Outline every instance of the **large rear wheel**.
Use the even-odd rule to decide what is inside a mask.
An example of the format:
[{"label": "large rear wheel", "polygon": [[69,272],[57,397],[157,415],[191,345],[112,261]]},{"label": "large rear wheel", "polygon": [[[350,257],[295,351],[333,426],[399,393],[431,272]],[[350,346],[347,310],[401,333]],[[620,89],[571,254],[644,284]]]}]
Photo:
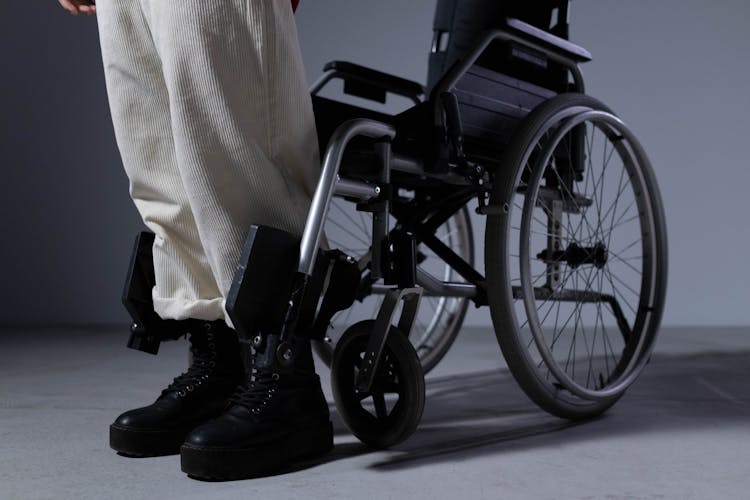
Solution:
[{"label": "large rear wheel", "polygon": [[649,359],[663,311],[667,272],[666,230],[660,194],[648,159],[634,135],[608,108],[595,99],[579,94],[562,94],[539,106],[520,124],[496,176],[490,204],[497,208],[487,221],[485,253],[489,303],[497,338],[512,373],[529,397],[550,413],[566,418],[585,418],[595,416],[610,407],[636,379]]}]

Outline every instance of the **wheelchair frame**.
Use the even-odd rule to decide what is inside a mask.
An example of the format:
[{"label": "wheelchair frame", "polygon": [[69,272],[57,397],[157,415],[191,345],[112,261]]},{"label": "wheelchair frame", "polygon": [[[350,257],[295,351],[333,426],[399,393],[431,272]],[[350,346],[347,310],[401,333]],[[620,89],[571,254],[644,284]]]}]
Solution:
[{"label": "wheelchair frame", "polygon": [[[331,138],[324,158],[322,172],[314,195],[301,241],[298,272],[307,276],[312,276],[330,201],[334,195],[351,198],[363,203],[380,199],[384,191],[379,185],[352,179],[342,179],[339,174],[344,150],[354,137],[365,136],[379,141],[376,147],[381,169],[378,181],[384,185],[390,185],[392,170],[424,178],[431,178],[447,184],[465,186],[464,190],[448,199],[436,200],[424,209],[431,210],[439,205],[443,207],[415,236],[471,284],[443,282],[418,270],[417,281],[426,294],[471,298],[477,306],[488,305],[484,283],[486,278],[433,236],[432,231],[475,196],[481,196],[488,180],[485,175],[481,186],[461,175],[451,172],[431,172],[425,169],[420,160],[393,153],[390,144],[397,132],[392,125],[366,119],[355,119],[340,125]],[[436,87],[432,95],[441,95],[450,91],[493,41],[499,40],[518,43],[529,49],[540,53],[569,70],[573,78],[573,90],[584,93],[584,84],[578,63],[592,59],[588,52],[550,34],[514,19],[509,19],[507,23],[510,29],[495,29],[487,32],[462,62],[446,74]],[[390,212],[390,200],[384,199],[374,211],[372,242],[372,278],[379,279],[384,247],[382,243],[388,239],[388,219]],[[311,87],[311,94],[316,95],[332,78],[345,77],[351,74],[332,68]],[[439,99],[434,99],[434,115],[437,123],[443,122],[443,112]],[[480,207],[480,213],[487,214],[502,207]],[[374,286],[372,292],[385,293],[390,288]],[[397,93],[407,95],[400,88]]]},{"label": "wheelchair frame", "polygon": [[[524,58],[541,57],[567,71],[568,90],[583,96],[586,87],[578,64],[592,60],[587,50],[516,19],[507,19],[505,27],[486,31],[470,51],[435,84],[430,97],[433,126],[446,135],[452,149],[450,158],[437,158],[448,165],[427,165],[418,157],[393,152],[391,145],[396,135],[395,125],[365,118],[347,121],[338,126],[328,142],[321,175],[301,241],[298,275],[312,275],[329,205],[334,195],[358,201],[358,208],[373,212],[371,279],[385,278],[385,285],[371,285],[371,294],[386,294],[369,338],[356,385],[359,391],[368,391],[376,374],[370,369],[380,361],[398,302],[408,297],[408,307],[404,307],[397,329],[408,337],[421,294],[471,299],[477,306],[489,305],[487,278],[434,236],[434,231],[474,197],[478,199],[477,213],[491,216],[508,214],[508,203],[487,203],[487,194],[496,179],[479,161],[469,161],[463,150],[462,122],[455,93],[459,81],[469,72],[494,41],[511,43],[515,55]],[[590,390],[579,386],[559,368],[537,331],[532,332],[544,363],[566,389],[576,396],[593,402],[589,409],[564,399],[538,388],[527,361],[508,360],[514,375],[530,397],[547,411],[568,418],[586,418],[602,412],[618,399],[647,363],[661,316],[666,280],[666,243],[660,198],[646,156],[624,124],[597,103],[581,105],[564,119],[583,124],[588,118],[606,124],[613,143],[625,140],[628,146],[613,146],[626,156],[630,175],[642,168],[648,199],[638,202],[647,205],[653,255],[644,256],[643,280],[651,279],[631,328],[613,290],[613,294],[584,290],[563,290],[558,265],[562,259],[574,268],[584,263],[599,266],[608,259],[606,248],[601,256],[598,245],[560,250],[562,213],[577,211],[592,200],[581,200],[567,187],[570,198],[554,199],[554,194],[538,191],[534,195],[548,214],[547,249],[536,257],[547,264],[546,286],[540,288],[528,284],[509,286],[513,299],[528,297],[542,301],[607,304],[627,346],[615,371],[608,375],[612,387]],[[379,100],[377,90],[388,91],[391,83],[393,92],[420,102],[408,82],[358,67],[332,64],[310,91],[315,96],[332,78],[340,78],[352,79],[361,85],[350,87],[354,95]],[[344,151],[353,139],[361,135],[373,140],[379,168],[374,183],[340,176]],[[447,196],[427,198],[410,207],[411,214],[398,213],[391,204],[394,174],[405,174],[422,182],[435,181],[450,188]],[[426,245],[468,283],[445,282],[415,268],[414,242]],[[559,128],[571,134],[568,154],[573,183],[583,174],[584,139],[577,128],[560,123]],[[550,132],[553,144],[542,149],[548,163],[563,134]],[[513,82],[522,92],[539,92],[533,83]],[[524,350],[520,346],[501,342],[502,352]],[[398,223],[395,230],[389,232],[388,218],[392,212]],[[519,122],[531,111],[531,107],[515,117]],[[431,213],[425,221],[419,217]],[[664,276],[653,276],[655,270]],[[394,269],[394,277],[386,270]]]},{"label": "wheelchair frame", "polygon": [[[297,335],[321,340],[334,313],[350,307],[358,294],[385,296],[374,322],[352,326],[353,338],[369,330],[353,390],[364,395],[373,388],[386,350],[410,366],[408,372],[421,378],[421,394],[413,395],[417,404],[424,404],[423,375],[415,352],[404,347],[423,296],[453,297],[471,300],[477,306],[490,305],[498,339],[511,371],[528,395],[545,410],[565,418],[587,418],[601,413],[615,402],[647,363],[661,316],[667,276],[652,276],[666,268],[666,243],[660,199],[648,160],[631,132],[600,103],[583,95],[585,88],[579,64],[592,59],[585,49],[516,19],[508,18],[504,27],[487,30],[468,53],[434,84],[428,102],[420,99],[425,89],[413,82],[348,63],[329,63],[323,76],[310,88],[313,97],[333,78],[343,78],[346,93],[383,102],[388,92],[408,97],[429,114],[432,130],[449,150],[423,156],[394,152],[397,125],[369,118],[354,118],[339,124],[328,140],[321,172],[301,238],[270,228],[253,226],[227,300],[227,309],[242,342],[262,342],[262,335],[277,331],[281,339],[275,356],[281,365],[293,364]],[[498,333],[496,316],[486,277],[435,235],[436,230],[476,197],[478,214],[501,219],[511,211],[506,199],[489,196],[498,185],[510,194],[523,174],[540,182],[567,132],[568,176],[564,181],[555,166],[557,193],[549,193],[537,183],[529,187],[532,210],[539,207],[546,212],[545,249],[535,257],[545,268],[546,286],[538,287],[528,281],[529,267],[522,268],[521,286],[508,283],[507,292],[512,299],[608,304],[626,343],[620,360],[600,386],[605,390],[581,388],[559,368],[536,329],[533,339],[548,369],[572,395],[592,403],[588,407],[563,395],[554,383],[549,388],[539,381],[518,337],[503,341]],[[631,203],[648,207],[649,254],[643,256],[642,280],[651,280],[639,301],[638,322],[631,328],[615,296],[592,291],[563,289],[566,279],[558,273],[561,261],[574,268],[584,264],[602,267],[609,257],[606,248],[599,245],[561,247],[563,214],[580,212],[593,201],[580,199],[571,185],[583,171],[576,170],[584,154],[584,139],[577,129],[589,119],[598,121],[619,154],[624,155],[623,168],[631,177],[637,173],[646,192]],[[457,86],[495,41],[509,44],[514,58],[549,61],[564,71],[569,103],[550,97],[558,94],[522,80],[500,82],[512,91],[531,96],[510,113],[511,123],[533,142],[548,138],[536,165],[522,167],[533,155],[531,142],[513,153],[518,162],[515,173],[495,171],[465,153],[462,114],[456,92],[470,102],[484,97]],[[357,203],[357,210],[372,213],[368,289],[361,290],[361,265],[341,251],[321,250],[325,225],[333,197]],[[148,308],[150,282],[129,283],[124,299],[135,320],[130,346],[154,352],[155,315],[139,314]],[[341,173],[346,151],[355,139],[366,138],[376,159],[377,170],[368,173],[367,180]],[[421,416],[421,407],[408,414],[409,424],[386,437],[362,431],[369,421],[352,422],[353,417],[346,408],[341,411],[345,421],[356,435],[372,446],[389,446],[409,437]],[[466,282],[444,281],[417,267],[417,243],[430,249]],[[408,210],[399,205],[398,187],[419,189],[426,196],[411,198]],[[400,304],[402,310],[396,326],[399,339],[391,345],[390,333]],[[336,378],[337,362],[334,355],[334,393],[340,406]],[[519,329],[514,317],[505,327]],[[502,315],[514,316],[503,303]],[[441,44],[437,32],[432,51]],[[559,121],[547,123],[545,113]],[[391,230],[390,217],[397,219],[395,228]],[[135,256],[130,271],[139,268]],[[494,270],[494,280],[506,274]],[[524,204],[523,211],[527,227],[529,218]],[[508,359],[508,351],[518,359]]]}]

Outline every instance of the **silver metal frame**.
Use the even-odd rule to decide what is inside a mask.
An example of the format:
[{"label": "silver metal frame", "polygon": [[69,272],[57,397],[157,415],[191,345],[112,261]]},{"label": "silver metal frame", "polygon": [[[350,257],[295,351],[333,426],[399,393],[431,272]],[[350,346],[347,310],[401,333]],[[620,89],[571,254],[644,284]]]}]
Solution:
[{"label": "silver metal frame", "polygon": [[[364,193],[379,191],[379,187],[360,181],[348,180],[342,184],[339,174],[340,167],[344,151],[349,142],[355,137],[362,136],[390,141],[395,137],[395,129],[391,125],[367,119],[358,119],[345,122],[336,129],[331,138],[324,158],[322,170],[310,208],[300,246],[300,259],[298,267],[298,271],[308,276],[312,275],[325,221],[332,197],[337,191],[357,198],[357,192]],[[362,196],[363,201],[369,198]]]},{"label": "silver metal frame", "polygon": [[[395,137],[395,131],[391,125],[367,119],[359,119],[346,122],[339,126],[332,137],[326,153],[321,174],[308,215],[300,246],[299,272],[311,276],[314,268],[331,199],[334,195],[345,196],[361,201],[370,201],[380,194],[381,188],[376,184],[350,179],[340,178],[339,173],[344,150],[353,137],[361,136],[383,139],[383,143],[376,145],[377,153],[381,161],[382,169],[379,179],[384,183],[390,182],[390,171],[396,170],[424,177],[429,177],[418,161],[393,154],[389,141]],[[475,298],[477,292],[475,284],[445,282],[418,268],[417,273],[417,284],[423,288],[426,296],[459,297]],[[379,278],[380,242],[387,237],[389,205],[385,200],[379,210],[373,214],[373,241],[371,258],[373,278]],[[394,287],[385,285],[373,285],[373,294],[387,294]],[[461,177],[454,173],[452,177]],[[450,176],[446,177],[450,180],[455,180]]]}]

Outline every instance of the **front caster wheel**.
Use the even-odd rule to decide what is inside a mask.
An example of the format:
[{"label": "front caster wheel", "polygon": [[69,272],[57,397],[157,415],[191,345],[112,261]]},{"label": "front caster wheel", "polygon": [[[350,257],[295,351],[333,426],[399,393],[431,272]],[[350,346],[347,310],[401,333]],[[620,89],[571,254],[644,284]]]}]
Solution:
[{"label": "front caster wheel", "polygon": [[411,436],[416,429],[423,412],[425,400],[425,387],[423,371],[417,354],[406,336],[392,325],[379,364],[376,368],[374,383],[369,391],[363,393],[357,389],[357,378],[362,365],[369,338],[375,323],[373,319],[354,324],[348,328],[337,343],[332,362],[332,387],[337,408],[346,425],[357,438],[367,445],[378,448],[385,448],[396,445]]}]

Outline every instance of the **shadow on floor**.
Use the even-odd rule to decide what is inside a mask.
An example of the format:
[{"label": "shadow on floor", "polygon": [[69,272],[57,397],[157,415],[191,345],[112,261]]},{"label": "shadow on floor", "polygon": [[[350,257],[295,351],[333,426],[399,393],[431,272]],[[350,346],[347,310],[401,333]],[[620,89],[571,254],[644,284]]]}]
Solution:
[{"label": "shadow on floor", "polygon": [[[426,408],[420,427],[410,439],[386,453],[378,453],[370,469],[384,471],[484,456],[493,456],[517,450],[554,448],[562,444],[606,439],[612,436],[642,435],[670,430],[684,429],[697,431],[740,426],[747,430],[750,414],[750,349],[736,351],[706,352],[693,355],[655,355],[643,375],[621,400],[601,418],[583,423],[568,422],[546,414],[527,399],[508,372],[501,369],[428,379]],[[81,329],[18,332],[0,331],[0,368],[4,380],[13,380],[13,390],[0,403],[1,408],[33,408],[37,411],[86,408],[105,408],[115,414],[122,402],[146,393],[156,377],[182,366],[186,360],[182,346],[164,345],[165,358],[156,363],[153,359],[132,354],[123,357],[121,330]],[[373,452],[360,443],[353,443],[337,412],[332,408],[332,419],[339,442],[333,451],[319,463],[327,463]],[[109,387],[120,387],[126,375],[130,381],[116,400],[103,400]],[[101,384],[81,383],[93,373],[101,377]],[[77,394],[73,400],[67,394]]]},{"label": "shadow on floor", "polygon": [[[747,427],[750,417],[750,350],[736,353],[722,352],[683,356],[656,355],[642,376],[621,400],[600,418],[582,422],[572,422],[551,416],[539,409],[525,397],[508,371],[485,371],[429,380],[427,386],[427,403],[419,429],[408,441],[392,449],[388,457],[370,466],[376,470],[402,469],[442,461],[450,461],[525,449],[558,446],[566,442],[605,439],[609,436],[690,428],[697,430],[738,425]],[[347,434],[347,430],[335,410],[332,414],[337,435]],[[341,451],[336,459],[368,452],[366,448],[349,448]]]}]

